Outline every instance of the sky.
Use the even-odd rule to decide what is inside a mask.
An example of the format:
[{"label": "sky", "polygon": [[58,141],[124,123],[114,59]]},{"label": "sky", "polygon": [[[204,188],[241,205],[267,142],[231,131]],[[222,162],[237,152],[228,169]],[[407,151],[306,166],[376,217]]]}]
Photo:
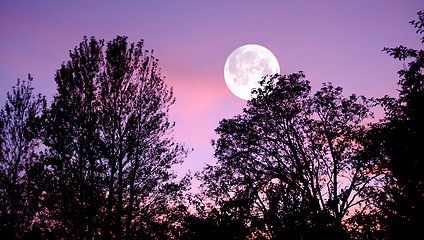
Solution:
[{"label": "sky", "polygon": [[170,111],[170,119],[176,123],[173,134],[176,141],[194,149],[185,160],[184,164],[175,168],[180,176],[188,170],[192,172],[200,171],[207,164],[214,164],[213,149],[210,142],[218,137],[214,132],[220,120],[240,114],[247,102],[233,95],[225,84],[223,69],[226,60],[233,50],[245,44],[258,44],[270,49],[279,61],[281,74],[290,74],[302,70],[311,84],[313,93],[326,81],[344,88],[345,96],[354,93],[368,97],[397,96],[396,85],[398,79],[397,72],[406,64],[395,60],[381,50],[385,47],[394,47],[401,44],[409,48],[421,49],[420,37],[409,23],[419,10],[424,10],[424,0],[340,0],[336,1],[304,0],[291,1],[243,0],[188,1],[166,0],[147,1],[137,0],[46,1],[0,0],[0,106],[4,106],[7,92],[15,85],[18,78],[26,79],[29,72],[34,78],[34,92],[44,94],[50,102],[56,92],[54,74],[63,62],[69,60],[69,51],[79,44],[84,36],[91,36],[108,41],[119,35],[128,36],[130,43],[145,39],[145,49],[153,49],[166,84],[173,87],[176,100]]}]

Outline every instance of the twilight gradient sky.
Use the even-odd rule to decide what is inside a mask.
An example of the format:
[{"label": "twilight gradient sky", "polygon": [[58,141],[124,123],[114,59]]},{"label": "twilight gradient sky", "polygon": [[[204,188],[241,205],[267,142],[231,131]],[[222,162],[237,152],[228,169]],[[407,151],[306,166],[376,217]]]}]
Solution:
[{"label": "twilight gradient sky", "polygon": [[311,82],[313,92],[319,88],[323,82],[329,82],[343,87],[346,95],[353,93],[362,94],[369,97],[380,97],[386,94],[396,96],[397,71],[402,68],[402,64],[380,51],[385,47],[394,47],[401,44],[413,48],[422,48],[419,37],[408,22],[416,17],[417,12],[424,9],[424,0],[342,0],[336,1],[304,0],[290,1],[244,0],[186,1],[168,0],[144,1],[138,0],[114,1],[110,0],[72,1],[45,1],[1,0],[0,5],[0,103],[3,108],[7,93],[16,82],[17,78],[26,79],[29,72],[34,78],[35,93],[41,92],[51,100],[56,91],[54,75],[61,63],[69,58],[69,51],[79,43],[84,35],[109,40],[118,35],[127,35],[131,43],[145,38],[145,49],[154,49],[167,84],[174,87],[177,102],[171,109],[170,118],[176,122],[175,139],[194,149],[183,165],[176,168],[181,174],[190,168],[194,172],[202,169],[205,163],[214,163],[213,151],[209,141],[217,136],[213,133],[220,120],[240,113],[246,102],[233,95],[226,86],[223,75],[224,64],[230,53],[241,45],[252,43],[264,46],[273,52],[279,61],[282,74],[288,74],[302,70]]}]

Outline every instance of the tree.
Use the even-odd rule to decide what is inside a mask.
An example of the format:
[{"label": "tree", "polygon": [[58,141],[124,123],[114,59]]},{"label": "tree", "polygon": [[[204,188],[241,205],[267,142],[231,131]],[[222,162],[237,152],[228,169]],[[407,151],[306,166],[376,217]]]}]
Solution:
[{"label": "tree", "polygon": [[[108,190],[108,225],[117,227],[116,231],[118,239],[122,236],[129,238],[135,237],[149,226],[149,221],[158,220],[166,214],[167,204],[181,193],[187,183],[187,178],[179,185],[169,181],[176,177],[169,170],[172,165],[179,163],[188,151],[167,136],[175,124],[169,122],[167,116],[169,108],[175,101],[172,90],[168,88],[158,73],[157,60],[147,51],[143,51],[143,40],[136,45],[128,45],[125,37],[118,37],[107,44],[105,67],[106,74],[101,78],[100,87],[100,95],[102,118],[101,128],[102,134],[102,141],[105,145],[104,164],[110,166],[107,172]],[[122,225],[115,223],[123,221]]]},{"label": "tree", "polygon": [[7,93],[7,101],[4,108],[0,111],[0,149],[0,217],[1,219],[0,234],[7,239],[18,239],[23,237],[31,230],[31,226],[35,220],[37,211],[39,211],[40,198],[42,189],[39,183],[39,175],[42,171],[42,166],[38,154],[40,143],[40,137],[37,133],[42,112],[46,106],[46,102],[44,97],[40,95],[33,96],[31,84],[34,79],[28,74],[28,81],[22,81],[18,80],[11,93]]},{"label": "tree", "polygon": [[177,200],[188,184],[188,179],[184,178],[181,182],[173,182],[175,176],[170,169],[172,165],[180,163],[187,153],[186,149],[169,137],[174,125],[168,121],[168,112],[175,99],[171,88],[166,85],[158,70],[158,61],[153,56],[151,51],[143,50],[143,40],[135,44],[127,44],[127,37],[118,36],[105,45],[103,40],[89,39],[85,38],[70,54],[71,59],[57,71],[55,79],[58,86],[58,91],[47,117],[45,143],[50,149],[50,188],[48,192],[48,204],[51,217],[58,222],[54,229],[60,234],[82,238],[103,237],[109,239],[153,238],[155,233],[149,234],[150,228],[164,219],[167,207]]},{"label": "tree", "polygon": [[[424,169],[424,154],[422,150],[424,143],[424,77],[423,73],[424,63],[424,50],[415,50],[402,46],[392,48],[383,48],[388,54],[401,61],[410,60],[406,67],[398,72],[400,79],[398,83],[400,87],[398,99],[387,96],[380,100],[386,114],[385,118],[379,123],[374,126],[372,138],[373,142],[370,148],[380,162],[382,169],[387,169],[387,184],[384,192],[380,192],[379,197],[384,216],[382,220],[385,224],[388,238],[396,239],[401,238],[413,238],[421,233],[424,222],[422,218],[424,214],[424,177],[422,173]],[[416,29],[416,33],[424,34],[424,11],[419,11],[418,19],[410,22]],[[424,44],[424,36],[420,40]]]},{"label": "tree", "polygon": [[90,238],[100,228],[99,215],[105,194],[102,188],[103,174],[100,163],[100,150],[102,146],[99,138],[99,119],[97,90],[98,78],[101,68],[103,40],[98,42],[94,39],[89,40],[85,37],[83,42],[70,53],[71,60],[62,66],[56,73],[55,80],[57,84],[57,94],[46,117],[45,132],[45,143],[49,148],[49,157],[48,168],[52,170],[49,175],[49,184],[46,190],[47,194],[45,203],[49,210],[49,218],[58,222],[55,229],[56,234],[65,234],[72,238],[77,236]]},{"label": "tree", "polygon": [[366,192],[376,186],[379,175],[374,172],[374,164],[362,154],[367,129],[361,122],[372,115],[368,110],[374,102],[362,96],[353,95],[347,98],[343,97],[341,88],[326,84],[314,96],[310,96],[310,87],[302,72],[286,76],[275,75],[266,77],[260,82],[263,89],[257,89],[252,92],[253,98],[247,105],[242,114],[230,119],[223,119],[216,131],[220,138],[212,143],[215,148],[216,166],[208,165],[200,176],[203,181],[204,194],[214,200],[221,212],[230,212],[233,220],[240,221],[250,228],[250,232],[270,238],[283,239],[307,239],[321,237],[340,239],[348,237],[348,226],[344,224],[355,213],[348,213],[354,208],[360,213],[371,209]]}]

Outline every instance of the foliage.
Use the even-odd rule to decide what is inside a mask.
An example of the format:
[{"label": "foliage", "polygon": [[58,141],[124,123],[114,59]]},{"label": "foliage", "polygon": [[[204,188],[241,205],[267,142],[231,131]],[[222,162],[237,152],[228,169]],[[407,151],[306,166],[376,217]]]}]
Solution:
[{"label": "foliage", "polygon": [[[70,53],[71,59],[57,71],[55,79],[58,86],[58,92],[48,113],[45,132],[45,143],[49,148],[49,183],[46,199],[46,204],[51,218],[58,222],[48,231],[57,231],[61,234],[75,238],[83,236],[87,238],[100,237],[123,239],[140,238],[139,233],[151,231],[147,229],[162,221],[169,206],[178,200],[188,184],[187,177],[179,183],[171,181],[176,177],[170,170],[172,165],[180,163],[187,153],[185,148],[168,137],[174,125],[168,121],[168,110],[175,100],[172,89],[167,87],[158,71],[158,62],[149,51],[143,49],[143,40],[136,44],[127,44],[127,38],[119,36],[106,44],[101,40],[83,38],[83,42]],[[143,236],[149,239],[153,236]]]},{"label": "foliage", "polygon": [[[380,101],[386,112],[385,118],[379,123],[374,126],[372,137],[372,144],[370,150],[381,163],[381,168],[389,170],[387,176],[386,191],[377,195],[384,216],[382,220],[385,224],[388,238],[397,239],[401,237],[413,238],[421,232],[421,227],[424,223],[422,217],[424,210],[422,204],[424,200],[424,178],[422,173],[424,169],[424,154],[422,150],[424,143],[424,77],[423,73],[424,63],[424,50],[416,50],[401,46],[393,48],[383,48],[387,53],[398,60],[410,60],[405,68],[398,72],[400,78],[398,84],[400,88],[398,98],[384,97]],[[418,19],[409,22],[416,28],[416,32],[420,34],[424,33],[424,11],[419,11]],[[424,43],[424,37],[421,37],[422,43]]]},{"label": "foliage", "polygon": [[362,96],[353,95],[347,98],[343,97],[341,88],[326,84],[315,95],[310,96],[310,87],[302,72],[286,76],[274,75],[265,78],[261,81],[262,89],[253,90],[254,97],[242,114],[230,119],[223,119],[216,131],[220,136],[218,140],[213,142],[218,162],[216,166],[207,166],[201,175],[205,187],[204,192],[207,196],[215,200],[222,212],[230,212],[233,219],[241,221],[253,231],[258,231],[271,238],[315,238],[320,235],[333,238],[347,237],[347,227],[342,223],[354,214],[348,212],[354,208],[363,212],[371,206],[365,194],[367,190],[376,187],[378,175],[373,172],[373,163],[361,157],[367,129],[360,123],[371,115],[369,108],[373,105],[373,101]]},{"label": "foliage", "polygon": [[31,84],[33,79],[29,74],[28,81],[22,81],[18,80],[12,91],[7,93],[7,101],[4,108],[0,111],[0,146],[1,148],[0,157],[0,234],[6,238],[19,238],[25,235],[33,222],[36,221],[36,213],[39,209],[40,198],[42,189],[39,180],[42,167],[38,153],[40,141],[37,137],[36,133],[39,128],[40,117],[46,106],[46,102],[44,97],[40,95],[33,96]]}]

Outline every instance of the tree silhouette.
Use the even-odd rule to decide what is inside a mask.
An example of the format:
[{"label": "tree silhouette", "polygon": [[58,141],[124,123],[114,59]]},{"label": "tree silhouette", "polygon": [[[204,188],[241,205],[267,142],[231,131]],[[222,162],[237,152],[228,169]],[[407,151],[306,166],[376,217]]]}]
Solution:
[{"label": "tree silhouette", "polygon": [[40,95],[34,96],[32,92],[33,88],[31,87],[32,77],[28,75],[28,81],[18,81],[12,92],[7,94],[7,101],[4,108],[0,111],[0,146],[1,148],[0,161],[0,234],[6,239],[15,239],[24,237],[29,232],[31,224],[35,221],[37,211],[39,211],[39,206],[42,188],[39,184],[39,179],[42,168],[38,153],[40,142],[40,136],[36,133],[40,123],[39,119],[46,106],[45,98]]},{"label": "tree silhouette", "polygon": [[99,227],[98,217],[102,204],[105,195],[100,182],[103,181],[102,170],[100,166],[100,151],[101,145],[99,137],[99,130],[98,102],[96,94],[97,77],[100,73],[102,54],[101,50],[103,42],[98,42],[93,39],[89,41],[86,37],[82,43],[70,53],[71,60],[63,64],[61,69],[57,70],[55,80],[57,84],[57,93],[46,118],[45,143],[49,148],[49,159],[48,166],[51,171],[49,175],[49,185],[47,191],[46,201],[49,211],[49,217],[59,223],[55,227],[57,234],[67,235],[71,238],[82,236],[89,238],[97,230],[95,226]]},{"label": "tree silhouette", "polygon": [[[386,190],[378,195],[384,217],[380,220],[384,223],[388,238],[394,239],[405,238],[414,238],[420,234],[424,222],[422,218],[424,211],[423,203],[424,199],[424,154],[422,150],[424,143],[424,77],[423,73],[424,63],[424,50],[415,50],[402,46],[392,48],[383,49],[397,60],[410,60],[406,67],[398,72],[400,79],[398,83],[400,87],[398,99],[387,96],[380,100],[386,112],[386,116],[380,123],[376,124],[373,132],[371,150],[377,157],[381,163],[381,169],[388,169]],[[409,22],[416,28],[416,32],[420,34],[424,33],[424,11],[419,11],[418,19]],[[424,44],[424,36],[420,39]]]},{"label": "tree silhouette", "polygon": [[[105,145],[105,162],[111,169],[107,171],[108,189],[108,211],[109,221],[116,227],[117,237],[121,238],[121,233],[125,229],[125,238],[132,238],[135,230],[143,230],[153,218],[158,220],[166,213],[167,203],[183,189],[184,185],[174,184],[168,181],[175,177],[169,170],[172,165],[180,162],[187,152],[183,147],[166,137],[173,126],[168,120],[167,116],[169,107],[175,102],[172,90],[167,87],[158,73],[157,60],[147,51],[143,51],[143,42],[127,46],[126,38],[118,37],[107,44],[105,68],[106,74],[101,80],[100,96],[102,116],[102,141]],[[121,226],[115,222],[125,221]],[[112,214],[113,208],[117,211]]]},{"label": "tree silhouette", "polygon": [[173,124],[168,121],[168,110],[175,100],[173,96],[172,88],[168,88],[158,71],[158,62],[149,51],[143,50],[143,40],[136,44],[128,44],[126,37],[119,36],[105,45],[103,40],[97,41],[93,36],[90,40],[86,38],[70,54],[71,59],[57,71],[55,79],[58,86],[58,93],[46,118],[45,143],[49,148],[49,183],[46,200],[51,219],[57,221],[52,231],[70,238],[84,238],[103,237],[107,239],[129,239],[154,238],[154,233],[148,234],[155,225],[165,221],[166,209],[176,202],[188,183],[187,177],[178,183],[171,181],[176,177],[170,170],[171,166],[181,162],[187,153],[186,149],[169,137]]},{"label": "tree silhouette", "polygon": [[219,139],[213,142],[217,164],[207,166],[200,176],[203,181],[204,194],[215,200],[221,213],[229,213],[233,221],[241,221],[250,229],[250,233],[255,233],[268,238],[285,239],[308,239],[320,237],[339,239],[348,237],[345,222],[353,215],[348,212],[354,208],[364,212],[371,207],[366,192],[377,184],[379,174],[374,174],[374,164],[364,156],[362,152],[367,130],[361,122],[372,115],[368,110],[374,103],[362,96],[353,95],[347,98],[343,97],[341,88],[326,84],[313,96],[309,96],[310,87],[302,72],[287,76],[274,75],[266,77],[260,82],[263,88],[254,90],[252,99],[242,114],[230,119],[223,119],[216,131],[219,135]]}]

